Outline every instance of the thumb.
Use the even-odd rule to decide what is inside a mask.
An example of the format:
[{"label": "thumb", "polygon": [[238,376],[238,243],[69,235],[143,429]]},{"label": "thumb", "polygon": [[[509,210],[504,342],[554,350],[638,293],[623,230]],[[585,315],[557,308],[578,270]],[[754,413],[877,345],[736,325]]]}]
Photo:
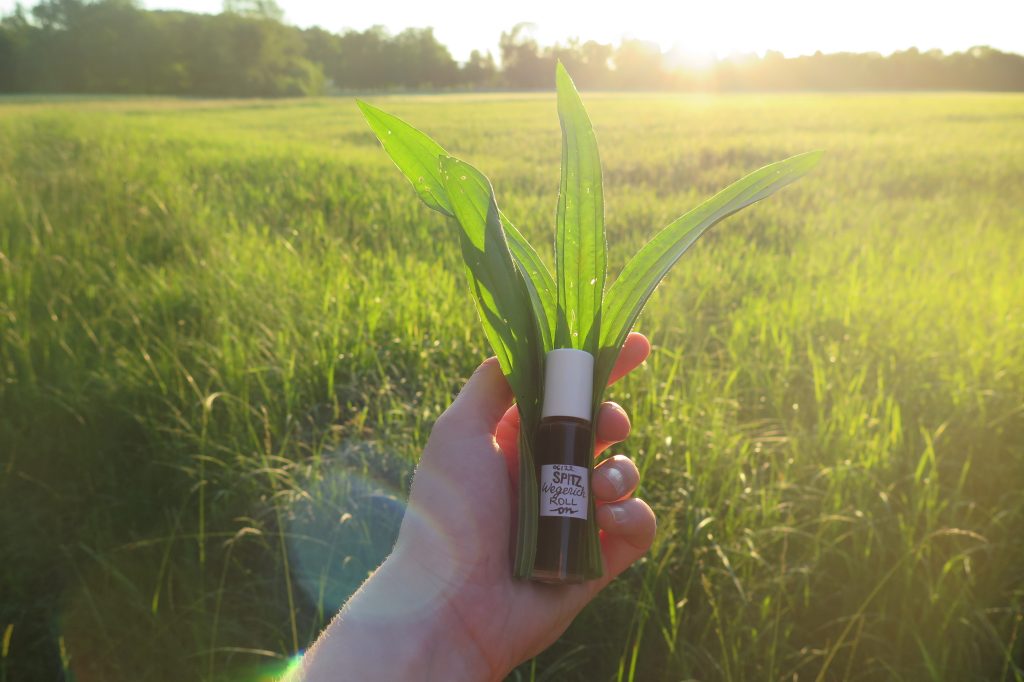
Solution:
[{"label": "thumb", "polygon": [[460,435],[493,435],[498,424],[512,403],[514,396],[495,356],[486,360],[478,367],[462,389],[455,400],[438,421],[446,429],[457,429]]}]

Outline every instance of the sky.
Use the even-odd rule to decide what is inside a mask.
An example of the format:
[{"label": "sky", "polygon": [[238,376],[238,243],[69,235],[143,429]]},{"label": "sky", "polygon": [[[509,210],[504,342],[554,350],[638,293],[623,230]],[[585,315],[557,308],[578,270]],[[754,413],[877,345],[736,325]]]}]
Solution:
[{"label": "sky", "polygon": [[[914,46],[924,50],[937,48],[947,52],[960,51],[975,45],[988,45],[1006,51],[1024,53],[1024,0],[816,0],[629,0],[625,2],[581,2],[577,0],[517,0],[513,2],[483,2],[476,0],[433,2],[401,0],[376,0],[356,3],[325,0],[278,0],[287,22],[302,27],[318,25],[335,33],[347,28],[362,30],[379,23],[395,33],[409,27],[434,26],[435,34],[458,61],[464,61],[472,49],[491,50],[496,58],[499,35],[521,21],[533,23],[532,35],[543,46],[574,37],[615,44],[625,37],[653,41],[666,50],[677,47],[696,56],[723,56],[776,49],[787,56],[844,51],[889,53]],[[217,14],[222,0],[140,0],[146,9],[178,9]],[[15,0],[0,0],[0,11],[12,10]]]}]

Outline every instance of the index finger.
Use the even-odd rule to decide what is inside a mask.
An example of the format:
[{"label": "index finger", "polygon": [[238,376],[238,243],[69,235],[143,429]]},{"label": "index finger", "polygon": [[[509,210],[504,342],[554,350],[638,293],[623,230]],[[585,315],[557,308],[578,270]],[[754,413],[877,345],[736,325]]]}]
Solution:
[{"label": "index finger", "polygon": [[625,341],[610,375],[609,385],[617,381],[641,364],[648,357],[651,348],[649,340],[642,334],[637,332],[630,332]]}]

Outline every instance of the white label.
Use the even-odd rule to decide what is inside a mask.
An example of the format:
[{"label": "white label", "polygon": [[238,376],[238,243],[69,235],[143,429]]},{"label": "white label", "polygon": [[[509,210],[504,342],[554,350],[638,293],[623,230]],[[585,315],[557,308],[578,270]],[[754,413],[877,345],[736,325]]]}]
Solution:
[{"label": "white label", "polygon": [[588,515],[589,472],[587,468],[573,465],[542,465],[540,487],[540,516],[546,516],[576,518],[586,520]]}]

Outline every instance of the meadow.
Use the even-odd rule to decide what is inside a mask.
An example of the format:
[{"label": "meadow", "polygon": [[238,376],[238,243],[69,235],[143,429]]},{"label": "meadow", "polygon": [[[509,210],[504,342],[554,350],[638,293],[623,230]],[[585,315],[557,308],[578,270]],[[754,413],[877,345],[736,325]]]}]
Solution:
[{"label": "meadow", "polygon": [[[465,283],[454,225],[420,204],[348,99],[284,101],[35,98],[0,102],[0,680],[263,680],[280,673],[391,548],[414,464],[434,421],[488,350]],[[589,606],[555,647],[513,672],[511,680],[1023,680],[1024,666],[1024,96],[986,94],[629,96],[583,92],[603,154],[611,276],[650,235],[721,187],[770,161],[817,148],[827,153],[811,175],[714,229],[676,266],[639,321],[655,347],[647,364],[609,392],[632,416],[632,438],[612,451],[634,456],[644,476],[640,491],[659,515],[659,534],[652,551]],[[550,257],[561,148],[553,94],[369,98],[421,128],[492,177],[501,207],[546,257]]]}]

